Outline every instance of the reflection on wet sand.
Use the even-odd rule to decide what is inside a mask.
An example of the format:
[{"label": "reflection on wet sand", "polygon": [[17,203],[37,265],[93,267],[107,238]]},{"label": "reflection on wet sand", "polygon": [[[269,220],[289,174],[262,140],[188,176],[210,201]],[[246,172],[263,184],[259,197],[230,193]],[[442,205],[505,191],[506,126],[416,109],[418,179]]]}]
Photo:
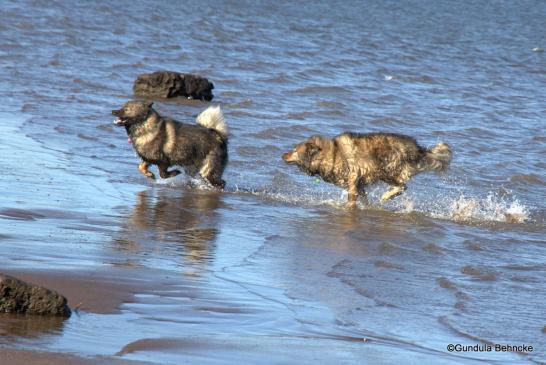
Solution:
[{"label": "reflection on wet sand", "polygon": [[25,315],[19,314],[0,314],[0,344],[8,344],[12,343],[15,337],[34,338],[41,337],[56,333],[61,333],[63,329],[65,318],[54,316]]},{"label": "reflection on wet sand", "polygon": [[408,245],[406,238],[416,230],[414,222],[417,218],[421,227],[425,227],[430,230],[435,228],[432,223],[419,217],[401,216],[388,211],[367,209],[369,210],[325,210],[320,212],[318,216],[304,218],[292,221],[295,230],[315,243],[339,252],[345,251],[354,257],[357,253],[365,256],[379,250],[381,245],[386,242],[397,243]]},{"label": "reflection on wet sand", "polygon": [[151,259],[161,260],[165,253],[176,253],[175,257],[181,255],[183,259],[182,266],[202,269],[213,260],[219,220],[216,210],[222,205],[219,192],[172,189],[163,189],[154,191],[145,190],[138,193],[136,203],[121,234],[115,241],[119,249],[131,251],[136,254],[130,256],[144,260]]}]

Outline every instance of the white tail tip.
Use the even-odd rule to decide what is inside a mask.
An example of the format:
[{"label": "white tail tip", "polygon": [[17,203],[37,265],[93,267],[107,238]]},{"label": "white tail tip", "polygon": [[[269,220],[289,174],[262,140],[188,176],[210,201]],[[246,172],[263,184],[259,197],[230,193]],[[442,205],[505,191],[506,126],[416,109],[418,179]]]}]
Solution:
[{"label": "white tail tip", "polygon": [[211,106],[206,109],[197,116],[197,124],[198,124],[206,128],[213,129],[219,133],[222,137],[227,138],[228,136],[228,129],[227,124],[225,121],[223,113],[219,105],[217,106]]}]

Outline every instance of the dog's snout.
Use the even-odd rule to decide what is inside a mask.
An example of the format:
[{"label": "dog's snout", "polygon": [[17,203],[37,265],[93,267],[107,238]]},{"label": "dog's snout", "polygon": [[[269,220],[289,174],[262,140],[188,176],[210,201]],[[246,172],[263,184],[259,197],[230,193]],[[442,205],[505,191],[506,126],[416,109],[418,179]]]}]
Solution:
[{"label": "dog's snout", "polygon": [[287,152],[282,155],[282,159],[286,162],[293,162],[294,160],[294,153],[292,152]]},{"label": "dog's snout", "polygon": [[119,110],[112,110],[112,114],[117,117],[115,121],[114,120],[114,124],[120,126],[125,125],[125,121],[123,119],[123,110],[121,109]]}]

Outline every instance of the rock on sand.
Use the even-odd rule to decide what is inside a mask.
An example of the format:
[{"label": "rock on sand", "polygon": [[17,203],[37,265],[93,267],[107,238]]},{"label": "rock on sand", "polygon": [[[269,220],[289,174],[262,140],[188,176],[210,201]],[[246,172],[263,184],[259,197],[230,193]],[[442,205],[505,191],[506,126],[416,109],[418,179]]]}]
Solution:
[{"label": "rock on sand", "polygon": [[58,293],[54,291],[25,282],[10,276],[6,275],[0,273],[0,313],[21,313],[70,317],[71,311],[67,304],[67,299]]}]

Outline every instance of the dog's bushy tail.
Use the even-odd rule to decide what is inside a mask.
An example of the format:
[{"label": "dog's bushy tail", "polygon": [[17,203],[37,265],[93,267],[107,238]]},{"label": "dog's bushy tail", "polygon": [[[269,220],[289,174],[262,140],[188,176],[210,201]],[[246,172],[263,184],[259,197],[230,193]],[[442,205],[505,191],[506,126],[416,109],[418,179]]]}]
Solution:
[{"label": "dog's bushy tail", "polygon": [[219,133],[224,139],[228,139],[228,129],[227,124],[225,121],[223,113],[220,106],[210,106],[198,115],[196,120],[198,124],[206,128],[212,129]]},{"label": "dog's bushy tail", "polygon": [[441,142],[435,146],[427,150],[425,155],[419,164],[420,171],[444,171],[448,167],[450,162],[452,158],[452,153],[451,149],[447,143]]}]

